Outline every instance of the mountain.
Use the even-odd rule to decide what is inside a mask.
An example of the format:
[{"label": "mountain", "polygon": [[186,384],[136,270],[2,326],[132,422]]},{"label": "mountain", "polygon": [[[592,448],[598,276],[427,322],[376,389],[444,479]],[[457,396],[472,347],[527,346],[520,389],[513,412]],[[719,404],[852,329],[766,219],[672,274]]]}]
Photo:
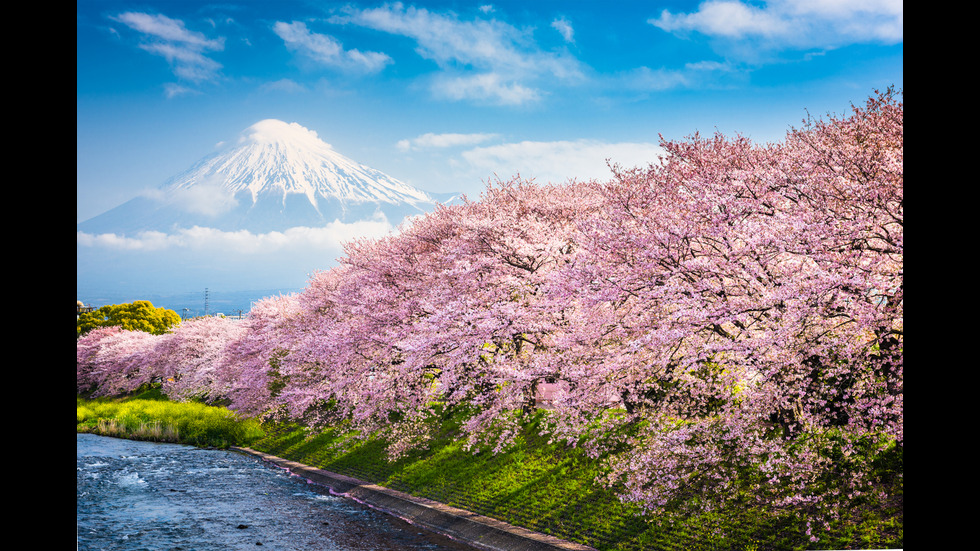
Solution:
[{"label": "mountain", "polygon": [[405,217],[431,211],[437,203],[451,200],[452,194],[432,195],[345,157],[319,138],[316,133],[298,124],[269,119],[258,122],[242,132],[236,143],[204,158],[151,193],[142,195],[102,214],[78,224],[78,231],[92,234],[111,233],[130,235],[149,230],[167,233],[179,228],[208,227],[226,231],[247,230],[256,234],[302,226],[320,227],[335,221],[354,222],[383,214],[392,225],[400,223]]}]

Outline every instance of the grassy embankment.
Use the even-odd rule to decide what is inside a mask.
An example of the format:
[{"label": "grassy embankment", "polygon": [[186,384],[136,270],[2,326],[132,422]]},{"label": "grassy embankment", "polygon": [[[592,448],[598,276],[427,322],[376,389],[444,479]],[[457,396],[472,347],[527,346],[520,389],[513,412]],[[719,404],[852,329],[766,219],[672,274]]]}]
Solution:
[{"label": "grassy embankment", "polygon": [[804,534],[804,519],[792,515],[774,516],[750,507],[693,516],[668,524],[641,516],[636,509],[620,502],[612,491],[593,483],[601,472],[598,464],[573,448],[548,442],[533,425],[527,427],[513,448],[500,454],[467,452],[449,428],[424,450],[415,451],[394,462],[387,461],[383,444],[373,439],[350,446],[345,435],[336,430],[313,435],[296,426],[259,426],[253,421],[241,421],[225,409],[195,404],[176,404],[157,399],[151,394],[123,400],[78,401],[78,430],[117,436],[186,443],[203,446],[243,445],[278,456],[434,500],[603,550],[788,549],[866,549],[903,547],[903,510],[874,504],[823,536],[820,542],[812,545]]},{"label": "grassy embankment", "polygon": [[80,397],[76,398],[77,432],[88,432],[109,436],[138,440],[187,444],[202,447],[226,448],[233,445],[244,445],[265,435],[258,421],[241,419],[229,410],[195,402],[178,403],[167,400],[156,388],[127,398],[106,398],[91,400]]}]

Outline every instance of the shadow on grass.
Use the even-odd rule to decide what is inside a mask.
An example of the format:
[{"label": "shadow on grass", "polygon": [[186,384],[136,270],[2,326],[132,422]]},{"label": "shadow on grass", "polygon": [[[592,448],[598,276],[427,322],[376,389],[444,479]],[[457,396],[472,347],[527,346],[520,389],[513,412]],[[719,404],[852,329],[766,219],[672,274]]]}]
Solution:
[{"label": "shadow on grass", "polygon": [[699,538],[675,529],[660,529],[652,536],[650,519],[642,517],[636,508],[620,502],[613,491],[595,484],[596,467],[576,450],[566,450],[564,445],[519,442],[516,446],[499,454],[466,451],[460,443],[447,438],[432,443],[427,451],[414,451],[395,461],[388,462],[385,443],[375,440],[360,441],[346,449],[336,448],[342,437],[331,430],[308,438],[302,430],[296,429],[260,443],[257,449],[327,470],[501,520],[536,531],[602,549],[691,549]]},{"label": "shadow on grass", "polygon": [[[743,503],[727,510],[691,515],[669,521],[642,515],[637,507],[620,501],[615,490],[594,482],[602,473],[598,462],[577,449],[550,442],[529,430],[510,448],[499,453],[467,451],[448,431],[430,442],[426,450],[414,450],[395,461],[389,461],[385,442],[371,439],[347,442],[344,434],[331,430],[309,437],[298,427],[279,427],[253,446],[261,451],[435,501],[605,551],[729,549],[736,550],[781,550],[813,548],[804,533],[805,518],[767,513],[763,507]],[[882,534],[880,518],[872,518],[870,524],[820,542],[833,548],[870,548],[893,547],[887,543],[902,541],[900,522],[897,535]]]}]

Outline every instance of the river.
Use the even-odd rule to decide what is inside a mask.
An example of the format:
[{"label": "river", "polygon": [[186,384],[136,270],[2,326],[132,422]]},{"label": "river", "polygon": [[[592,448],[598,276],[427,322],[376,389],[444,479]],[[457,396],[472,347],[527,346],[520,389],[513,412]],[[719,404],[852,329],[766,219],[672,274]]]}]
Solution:
[{"label": "river", "polygon": [[308,482],[257,458],[230,451],[202,449],[189,446],[124,440],[88,434],[77,434],[77,550],[129,550],[206,551],[255,549],[291,551],[472,551],[473,548],[427,531],[346,498],[331,495],[328,489]]}]

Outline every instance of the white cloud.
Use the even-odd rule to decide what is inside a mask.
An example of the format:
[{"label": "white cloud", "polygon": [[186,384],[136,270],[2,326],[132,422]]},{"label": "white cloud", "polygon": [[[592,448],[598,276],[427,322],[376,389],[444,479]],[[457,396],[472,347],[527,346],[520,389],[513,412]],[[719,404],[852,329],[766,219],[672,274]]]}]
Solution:
[{"label": "white cloud", "polygon": [[142,232],[138,237],[132,238],[113,233],[99,234],[90,234],[78,231],[76,237],[77,245],[88,247],[96,247],[117,250],[126,250],[131,251],[136,250],[153,251],[170,248],[172,241],[167,234],[160,232]]},{"label": "white cloud", "polygon": [[305,92],[306,88],[292,79],[284,78],[279,80],[267,83],[260,86],[260,89],[264,91],[275,91],[293,93]]},{"label": "white cloud", "polygon": [[453,100],[479,100],[501,105],[520,105],[538,100],[541,96],[541,92],[533,88],[529,88],[516,81],[508,79],[504,76],[496,73],[484,73],[475,75],[457,76],[444,75],[433,79],[433,91],[436,95]]},{"label": "white cloud", "polygon": [[[204,215],[214,217],[229,211],[238,206],[238,202],[233,195],[229,194],[220,180],[199,180],[194,185],[166,190],[159,188],[151,188],[143,190],[140,195],[146,198],[173,206],[184,212]],[[224,142],[220,142],[216,147],[221,147]]]},{"label": "white cloud", "polygon": [[145,13],[127,12],[111,18],[123,23],[133,29],[150,36],[158,38],[167,42],[184,44],[189,47],[201,50],[223,50],[223,39],[209,39],[202,33],[188,30],[182,21],[169,18],[163,15],[153,15]]},{"label": "white cloud", "polygon": [[724,86],[734,81],[745,78],[746,73],[730,63],[706,60],[704,61],[685,64],[683,68],[676,69],[640,67],[609,77],[610,89],[633,92],[640,91],[656,91]]},{"label": "white cloud", "polygon": [[704,61],[685,64],[685,68],[692,71],[706,71],[729,72],[735,69],[729,64],[716,61]]},{"label": "white cloud", "polygon": [[183,292],[209,286],[213,289],[237,289],[300,288],[311,273],[335,266],[337,258],[343,256],[343,245],[360,237],[371,239],[382,237],[394,230],[385,219],[377,219],[348,224],[337,222],[321,227],[299,227],[280,232],[254,234],[246,231],[228,232],[202,227],[194,227],[170,233],[148,232],[128,237],[112,234],[94,234],[77,233],[78,284],[80,288],[113,289],[144,293]]},{"label": "white cloud", "polygon": [[170,200],[177,206],[186,212],[215,216],[229,211],[238,205],[237,200],[224,189],[220,184],[210,185],[206,183],[200,183],[196,185],[172,191],[169,196]]},{"label": "white cloud", "polygon": [[658,161],[658,157],[664,153],[659,145],[648,143],[609,143],[591,140],[542,142],[527,141],[474,148],[462,153],[463,158],[473,169],[505,178],[519,174],[525,178],[532,178],[540,182],[563,182],[573,180],[609,179],[612,175],[608,164],[626,167],[645,166]]},{"label": "white cloud", "polygon": [[164,85],[165,95],[170,98],[187,95],[195,95],[200,93],[199,91],[176,83],[168,83]]},{"label": "white cloud", "polygon": [[762,48],[833,48],[852,43],[879,43],[894,44],[903,41],[903,0],[826,0],[817,2],[810,0],[772,0],[761,5],[749,4],[740,0],[710,0],[700,4],[696,12],[675,14],[665,9],[659,17],[650,19],[649,23],[667,32],[678,33],[696,32],[717,38],[743,41],[759,40],[758,46]]},{"label": "white cloud", "polygon": [[478,19],[464,21],[453,15],[434,13],[422,8],[408,7],[396,3],[366,10],[351,10],[346,21],[361,26],[414,39],[417,45],[416,51],[419,55],[436,63],[443,73],[430,81],[433,92],[440,96],[455,100],[477,100],[503,104],[520,104],[539,99],[543,93],[536,88],[545,83],[552,85],[559,81],[570,84],[584,79],[581,64],[571,56],[539,49],[534,42],[530,31],[522,30],[495,19]]},{"label": "white cloud", "polygon": [[199,253],[206,252],[223,255],[267,255],[285,253],[310,253],[339,251],[345,243],[359,237],[379,238],[394,230],[391,224],[383,217],[351,223],[333,222],[323,227],[298,227],[279,232],[256,234],[243,230],[232,232],[197,226],[168,233],[153,231],[142,232],[131,237],[111,233],[101,234],[76,233],[77,246],[114,251],[133,251],[152,252],[185,250]]},{"label": "white cloud", "polygon": [[142,49],[165,58],[173,66],[173,70],[176,76],[195,82],[210,80],[221,68],[220,64],[198,52],[179,44],[163,43],[141,44]]},{"label": "white cloud", "polygon": [[555,19],[551,24],[551,27],[557,30],[563,37],[566,42],[574,42],[574,31],[569,21],[564,18]]},{"label": "white cloud", "polygon": [[738,1],[721,0],[702,3],[699,11],[689,14],[675,15],[664,9],[659,19],[650,19],[650,23],[668,32],[693,30],[713,36],[740,37],[747,35],[773,36],[787,32],[788,21],[762,9],[746,5]]},{"label": "white cloud", "polygon": [[304,22],[291,22],[293,23],[276,22],[272,29],[285,43],[288,49],[299,53],[321,64],[342,69],[362,71],[370,73],[381,71],[387,65],[392,63],[392,59],[384,53],[371,51],[365,52],[355,49],[344,50],[342,45],[338,40],[331,36],[310,31]]},{"label": "white cloud", "polygon": [[629,89],[650,90],[666,90],[678,88],[683,88],[691,86],[692,80],[686,71],[663,69],[651,69],[647,67],[639,67],[623,75],[621,79]]},{"label": "white cloud", "polygon": [[125,25],[141,34],[145,42],[141,44],[140,48],[152,54],[164,57],[172,67],[174,74],[183,79],[198,82],[210,80],[216,77],[222,66],[204,53],[210,51],[220,51],[224,49],[224,38],[211,39],[202,33],[187,29],[183,21],[172,19],[164,15],[133,12],[127,12],[109,18]]},{"label": "white cloud", "polygon": [[444,133],[440,134],[430,133],[426,133],[412,139],[407,139],[401,140],[396,144],[400,150],[413,150],[433,148],[444,148],[464,146],[468,146],[480,143],[496,138],[498,134],[486,133],[471,133],[467,134],[457,133]]}]

